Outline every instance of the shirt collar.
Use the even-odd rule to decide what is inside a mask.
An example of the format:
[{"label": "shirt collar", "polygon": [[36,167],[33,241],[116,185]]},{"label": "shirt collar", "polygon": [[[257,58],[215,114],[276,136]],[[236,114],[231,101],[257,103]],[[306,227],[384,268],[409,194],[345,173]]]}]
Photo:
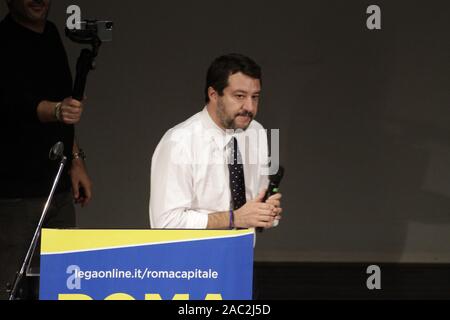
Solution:
[{"label": "shirt collar", "polygon": [[218,147],[222,150],[228,145],[233,137],[237,137],[240,133],[235,133],[231,134],[225,130],[219,127],[210,116],[206,106],[205,106],[201,113],[201,117],[204,125],[205,125],[205,133],[208,137],[210,139],[214,141]]},{"label": "shirt collar", "polygon": [[11,27],[10,31],[19,32],[24,34],[25,35],[33,37],[33,36],[39,38],[43,37],[49,30],[49,26],[48,28],[49,23],[47,20],[45,24],[44,30],[42,33],[36,32],[26,27],[15,21],[11,14],[12,13],[8,13],[6,17],[4,18],[4,22],[10,29]]}]

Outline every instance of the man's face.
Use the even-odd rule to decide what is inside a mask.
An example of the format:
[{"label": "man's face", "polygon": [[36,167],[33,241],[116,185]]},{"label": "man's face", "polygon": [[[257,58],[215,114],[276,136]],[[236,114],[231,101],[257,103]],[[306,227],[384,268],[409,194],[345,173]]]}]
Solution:
[{"label": "man's face", "polygon": [[231,129],[235,130],[239,129],[246,130],[257,114],[259,98],[261,89],[260,80],[252,78],[239,72],[229,77],[228,81],[228,85],[223,91],[223,96],[217,95],[217,104],[216,113],[219,120],[224,129]]},{"label": "man's face", "polygon": [[23,21],[31,23],[41,23],[45,22],[47,17],[51,1],[49,0],[36,1],[30,0],[9,0],[10,9],[11,13],[19,17]]}]

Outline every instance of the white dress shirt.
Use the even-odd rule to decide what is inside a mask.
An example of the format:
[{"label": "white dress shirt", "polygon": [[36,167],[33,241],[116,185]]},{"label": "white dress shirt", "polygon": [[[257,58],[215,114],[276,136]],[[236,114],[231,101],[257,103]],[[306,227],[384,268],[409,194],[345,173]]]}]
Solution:
[{"label": "white dress shirt", "polygon": [[233,136],[238,140],[238,146],[243,158],[243,162],[247,201],[254,199],[263,188],[267,188],[268,182],[267,170],[268,156],[267,135],[261,124],[253,120],[246,131],[238,133],[227,132],[216,125],[205,107],[202,111],[171,129],[164,135],[153,154],[151,166],[151,189],[149,209],[151,228],[188,229],[206,229],[208,221],[208,214],[218,212],[229,211],[231,202],[231,195],[229,185],[229,176],[228,161],[230,154],[230,142]]}]

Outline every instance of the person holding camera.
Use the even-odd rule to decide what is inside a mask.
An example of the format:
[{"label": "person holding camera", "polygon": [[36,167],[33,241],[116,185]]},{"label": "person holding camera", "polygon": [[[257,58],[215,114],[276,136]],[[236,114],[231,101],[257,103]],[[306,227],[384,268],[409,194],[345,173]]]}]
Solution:
[{"label": "person holding camera", "polygon": [[84,106],[82,102],[71,98],[72,88],[72,79],[67,56],[57,29],[47,18],[51,4],[51,0],[5,0],[10,11],[0,23],[0,110],[2,117],[0,132],[2,151],[0,159],[0,258],[1,265],[0,280],[0,299],[8,299],[7,287],[12,284],[25,256],[39,220],[58,168],[58,163],[49,159],[49,150],[59,141],[64,143],[64,153],[68,160],[46,219],[44,226],[54,228],[66,228],[76,226],[74,202],[85,206],[92,198],[92,184],[86,169],[83,152],[75,141],[75,130],[74,125],[80,122]]}]

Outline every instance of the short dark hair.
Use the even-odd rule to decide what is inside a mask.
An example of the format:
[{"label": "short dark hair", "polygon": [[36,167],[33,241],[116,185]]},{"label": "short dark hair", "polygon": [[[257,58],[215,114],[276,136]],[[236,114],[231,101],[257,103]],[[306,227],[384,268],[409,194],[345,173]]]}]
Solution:
[{"label": "short dark hair", "polygon": [[207,72],[205,92],[205,102],[209,103],[208,89],[211,87],[218,92],[220,96],[223,96],[223,91],[228,85],[228,77],[239,72],[240,72],[252,78],[262,80],[262,74],[260,66],[250,58],[241,54],[232,53],[232,54],[223,55],[215,59],[210,66]]}]

